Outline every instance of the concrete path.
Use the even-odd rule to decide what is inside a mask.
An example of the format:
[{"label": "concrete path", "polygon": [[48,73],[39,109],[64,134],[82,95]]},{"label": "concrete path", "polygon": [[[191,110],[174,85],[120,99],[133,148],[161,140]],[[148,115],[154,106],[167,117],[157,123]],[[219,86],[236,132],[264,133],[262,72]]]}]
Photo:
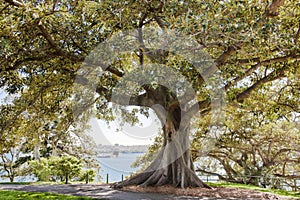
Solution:
[{"label": "concrete path", "polygon": [[[0,190],[15,190],[33,192],[48,192],[62,194],[77,196],[87,196],[98,199],[102,199],[125,200],[173,200],[173,199],[177,200],[181,199],[185,200],[192,199],[215,200],[217,198],[197,197],[179,196],[159,194],[155,193],[141,193],[127,192],[116,190],[110,188],[106,185],[99,185],[87,184],[89,185],[81,184],[57,185],[28,185],[6,184],[0,184]],[[220,198],[217,199],[221,200]],[[234,198],[229,198],[232,199]]]},{"label": "concrete path", "polygon": [[[126,192],[112,189],[108,186],[102,185],[94,185],[88,184],[90,185],[81,184],[59,185],[24,185],[10,184],[4,185],[0,184],[0,190],[15,190],[33,192],[49,192],[77,196],[87,196],[98,199],[103,199],[126,200],[139,200],[137,199],[144,200],[159,200],[182,199],[201,199],[201,198],[187,197],[178,197],[171,195],[167,195],[152,193],[142,193]],[[207,198],[202,198],[203,199],[209,199]]]}]

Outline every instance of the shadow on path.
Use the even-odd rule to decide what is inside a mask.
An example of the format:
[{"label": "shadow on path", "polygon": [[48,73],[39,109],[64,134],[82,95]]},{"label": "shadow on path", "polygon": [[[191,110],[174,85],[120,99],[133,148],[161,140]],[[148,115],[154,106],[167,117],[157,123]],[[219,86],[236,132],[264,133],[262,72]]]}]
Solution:
[{"label": "shadow on path", "polygon": [[183,199],[211,199],[209,200],[221,199],[219,198],[196,197],[180,196],[169,195],[154,193],[140,193],[128,192],[111,189],[108,185],[104,185],[88,184],[89,185],[81,184],[57,185],[24,185],[10,184],[4,185],[6,184],[0,185],[0,190],[16,190],[30,192],[48,192],[68,195],[79,196],[87,196],[98,199],[103,199],[126,200],[160,200]]},{"label": "shadow on path", "polygon": [[[253,200],[264,199],[268,200],[283,199],[287,200],[292,198],[281,197],[277,197],[274,195],[270,195],[267,193],[261,193],[260,197],[253,198],[249,198],[244,195],[241,195],[247,198],[222,197],[213,193],[213,191],[210,192],[211,196],[215,197],[203,197],[181,196],[177,196],[168,194],[139,192],[134,192],[116,190],[109,187],[111,185],[88,184],[75,184],[61,185],[57,184],[49,185],[51,184],[35,185],[4,184],[0,184],[0,190],[15,190],[29,192],[45,192],[76,196],[86,196],[97,199],[102,199],[125,200],[186,200],[190,199],[213,200],[238,200],[242,199]],[[233,196],[234,191],[239,192],[243,191],[232,188],[225,190],[231,194],[228,196]],[[253,194],[257,191],[252,191]],[[201,195],[201,192],[198,193]]]}]

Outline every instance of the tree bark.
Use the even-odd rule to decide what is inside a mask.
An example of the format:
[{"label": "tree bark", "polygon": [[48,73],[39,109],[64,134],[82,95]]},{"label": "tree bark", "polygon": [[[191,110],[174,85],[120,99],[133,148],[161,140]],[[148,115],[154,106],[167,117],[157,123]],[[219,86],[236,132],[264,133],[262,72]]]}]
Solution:
[{"label": "tree bark", "polygon": [[67,171],[65,174],[65,184],[68,184],[69,174]]},{"label": "tree bark", "polygon": [[[142,172],[124,181],[116,183],[112,186],[115,188],[119,188],[130,185],[152,186],[171,185],[175,187],[179,187],[183,188],[190,187],[201,187],[210,188],[209,186],[202,182],[196,174],[194,170],[193,164],[191,160],[189,144],[189,128],[180,126],[181,118],[181,110],[178,104],[175,108],[171,108],[167,109],[166,117],[162,117],[158,116],[161,120],[165,118],[165,122],[162,121],[163,127],[163,131],[164,141],[162,147],[159,152],[156,158],[152,162],[149,167]],[[155,112],[159,115],[159,112]]]}]

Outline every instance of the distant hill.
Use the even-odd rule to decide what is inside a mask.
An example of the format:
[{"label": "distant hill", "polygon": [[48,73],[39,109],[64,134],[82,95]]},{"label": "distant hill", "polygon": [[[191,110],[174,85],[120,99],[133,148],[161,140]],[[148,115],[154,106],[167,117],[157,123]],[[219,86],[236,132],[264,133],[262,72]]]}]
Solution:
[{"label": "distant hill", "polygon": [[99,144],[97,147],[99,155],[100,154],[109,154],[114,152],[125,153],[145,153],[147,150],[149,146],[147,145],[135,145],[129,146],[121,145],[115,144],[117,145],[103,145]]}]

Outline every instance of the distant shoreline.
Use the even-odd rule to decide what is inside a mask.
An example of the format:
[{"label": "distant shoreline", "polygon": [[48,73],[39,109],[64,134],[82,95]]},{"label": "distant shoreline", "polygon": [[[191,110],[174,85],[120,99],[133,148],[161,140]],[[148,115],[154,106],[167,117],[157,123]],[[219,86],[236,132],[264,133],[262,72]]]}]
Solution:
[{"label": "distant shoreline", "polygon": [[143,153],[147,152],[149,145],[132,145],[128,146],[122,145],[115,144],[117,145],[98,145],[97,147],[97,151],[100,156],[117,155],[120,153]]}]

